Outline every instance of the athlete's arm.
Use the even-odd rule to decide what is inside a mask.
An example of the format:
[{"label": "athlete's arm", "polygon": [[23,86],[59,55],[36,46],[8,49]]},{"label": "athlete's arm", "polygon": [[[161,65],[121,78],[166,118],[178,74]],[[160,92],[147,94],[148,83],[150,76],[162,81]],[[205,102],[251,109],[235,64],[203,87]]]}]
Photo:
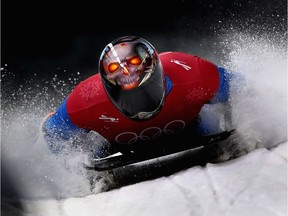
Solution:
[{"label": "athlete's arm", "polygon": [[56,154],[60,153],[64,147],[63,142],[74,139],[78,136],[83,133],[87,133],[88,131],[79,128],[72,123],[67,112],[67,110],[66,105],[67,97],[62,103],[56,112],[47,118],[43,125],[44,138],[48,144],[49,147],[52,152]]},{"label": "athlete's arm", "polygon": [[[220,81],[218,90],[216,94],[212,100],[211,99],[210,103],[223,103],[228,102],[229,97],[230,99],[231,93],[234,89],[235,91],[243,86],[245,82],[245,78],[239,73],[235,73],[237,72],[230,71],[222,67],[218,66],[217,67],[219,74]],[[233,86],[232,84],[233,82]]]},{"label": "athlete's arm", "polygon": [[230,92],[230,88],[231,84],[230,83],[232,75],[229,71],[221,67],[217,67],[219,74],[219,79],[220,81],[217,93],[216,94],[210,102],[211,103],[227,102],[229,98]]},{"label": "athlete's arm", "polygon": [[235,92],[244,85],[245,81],[244,77],[240,73],[236,73],[228,70],[224,68],[217,66],[219,74],[220,81],[217,93],[208,104],[204,105],[202,109],[199,114],[201,120],[199,125],[197,129],[199,134],[206,135],[218,133],[224,130],[230,130],[235,129],[233,125],[232,118],[232,106],[229,99],[233,96],[231,95],[234,90]]}]

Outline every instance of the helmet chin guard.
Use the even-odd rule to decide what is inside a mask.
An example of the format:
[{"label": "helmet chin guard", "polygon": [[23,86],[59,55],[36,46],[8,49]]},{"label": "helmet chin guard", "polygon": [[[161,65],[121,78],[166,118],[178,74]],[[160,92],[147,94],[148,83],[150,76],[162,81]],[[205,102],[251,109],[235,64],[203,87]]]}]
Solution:
[{"label": "helmet chin guard", "polygon": [[153,46],[147,41],[145,39],[133,36],[126,36],[117,39],[107,45],[102,52],[99,61],[99,71],[104,88],[111,101],[118,110],[127,117],[134,120],[146,120],[151,118],[157,114],[161,109],[164,103],[165,97],[165,79],[161,63],[157,52]]}]

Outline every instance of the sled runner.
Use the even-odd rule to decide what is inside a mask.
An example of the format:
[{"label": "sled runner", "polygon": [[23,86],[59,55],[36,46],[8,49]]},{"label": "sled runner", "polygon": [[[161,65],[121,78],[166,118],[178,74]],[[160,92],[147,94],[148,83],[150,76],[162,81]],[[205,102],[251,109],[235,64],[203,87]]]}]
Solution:
[{"label": "sled runner", "polygon": [[[124,149],[111,155],[107,157],[97,159],[93,159],[91,166],[85,165],[86,169],[98,171],[104,171],[137,163],[148,161],[152,163],[153,160],[156,164],[159,161],[163,161],[167,158],[171,159],[174,158],[180,159],[180,158],[190,154],[194,155],[202,151],[206,151],[209,149],[215,148],[218,143],[227,139],[235,130],[230,130],[232,131],[227,131],[217,134],[201,137],[196,137],[192,143],[187,140],[187,144],[183,145],[177,143],[177,144],[166,143],[161,145],[155,145],[152,150],[147,151],[143,146],[130,149]],[[205,162],[205,156],[202,161]]]},{"label": "sled runner", "polygon": [[141,145],[132,149],[126,149],[115,153],[107,157],[93,160],[91,165],[84,165],[90,175],[91,191],[93,191],[99,180],[104,180],[105,183],[102,191],[106,191],[142,181],[154,179],[160,177],[172,175],[174,173],[198,165],[203,166],[210,162],[215,162],[224,152],[223,146],[227,145],[226,140],[229,144],[229,137],[233,134],[235,130],[232,130],[208,136],[200,137],[194,137],[193,141],[186,140],[182,143],[178,139],[178,143],[171,138],[166,142],[159,142],[162,143],[156,146],[153,145],[153,151],[146,145]]}]

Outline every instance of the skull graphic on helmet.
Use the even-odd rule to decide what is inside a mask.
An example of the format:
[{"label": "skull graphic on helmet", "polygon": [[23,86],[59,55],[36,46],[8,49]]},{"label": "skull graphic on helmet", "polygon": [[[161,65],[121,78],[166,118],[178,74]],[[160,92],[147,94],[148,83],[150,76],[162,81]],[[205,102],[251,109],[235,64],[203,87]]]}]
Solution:
[{"label": "skull graphic on helmet", "polygon": [[103,86],[109,98],[114,105],[122,114],[131,119],[138,121],[148,120],[159,113],[164,104],[165,96],[165,78],[162,65],[156,49],[145,39],[134,36],[125,36],[120,38],[119,38],[106,45],[99,59],[99,70]]},{"label": "skull graphic on helmet", "polygon": [[127,90],[132,89],[139,86],[143,83],[150,77],[155,61],[153,58],[153,52],[151,53],[152,50],[149,51],[149,47],[144,44],[135,42],[125,42],[125,41],[115,45],[110,44],[106,47],[109,47],[109,51],[107,51],[103,59],[103,68],[106,74],[106,78],[114,85],[118,84],[122,89]]}]

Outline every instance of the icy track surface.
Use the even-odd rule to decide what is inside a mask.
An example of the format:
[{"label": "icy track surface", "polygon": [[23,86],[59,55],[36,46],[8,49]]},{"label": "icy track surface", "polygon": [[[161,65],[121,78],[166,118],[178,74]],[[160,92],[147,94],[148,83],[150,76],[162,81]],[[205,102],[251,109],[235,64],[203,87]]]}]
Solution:
[{"label": "icy track surface", "polygon": [[81,198],[70,198],[60,201],[51,200],[39,201],[23,201],[22,203],[27,212],[36,213],[30,215],[47,216],[77,216],[81,215],[90,216],[128,216],[126,215],[173,216],[177,215],[186,216],[196,215],[199,216],[211,215],[216,216],[232,216],[254,215],[269,216],[285,216],[287,212],[287,142],[271,150],[262,149],[258,149],[240,158],[218,164],[208,164],[205,168],[199,167],[194,167],[171,176],[127,186],[111,191],[105,192],[95,195],[91,195]]}]

